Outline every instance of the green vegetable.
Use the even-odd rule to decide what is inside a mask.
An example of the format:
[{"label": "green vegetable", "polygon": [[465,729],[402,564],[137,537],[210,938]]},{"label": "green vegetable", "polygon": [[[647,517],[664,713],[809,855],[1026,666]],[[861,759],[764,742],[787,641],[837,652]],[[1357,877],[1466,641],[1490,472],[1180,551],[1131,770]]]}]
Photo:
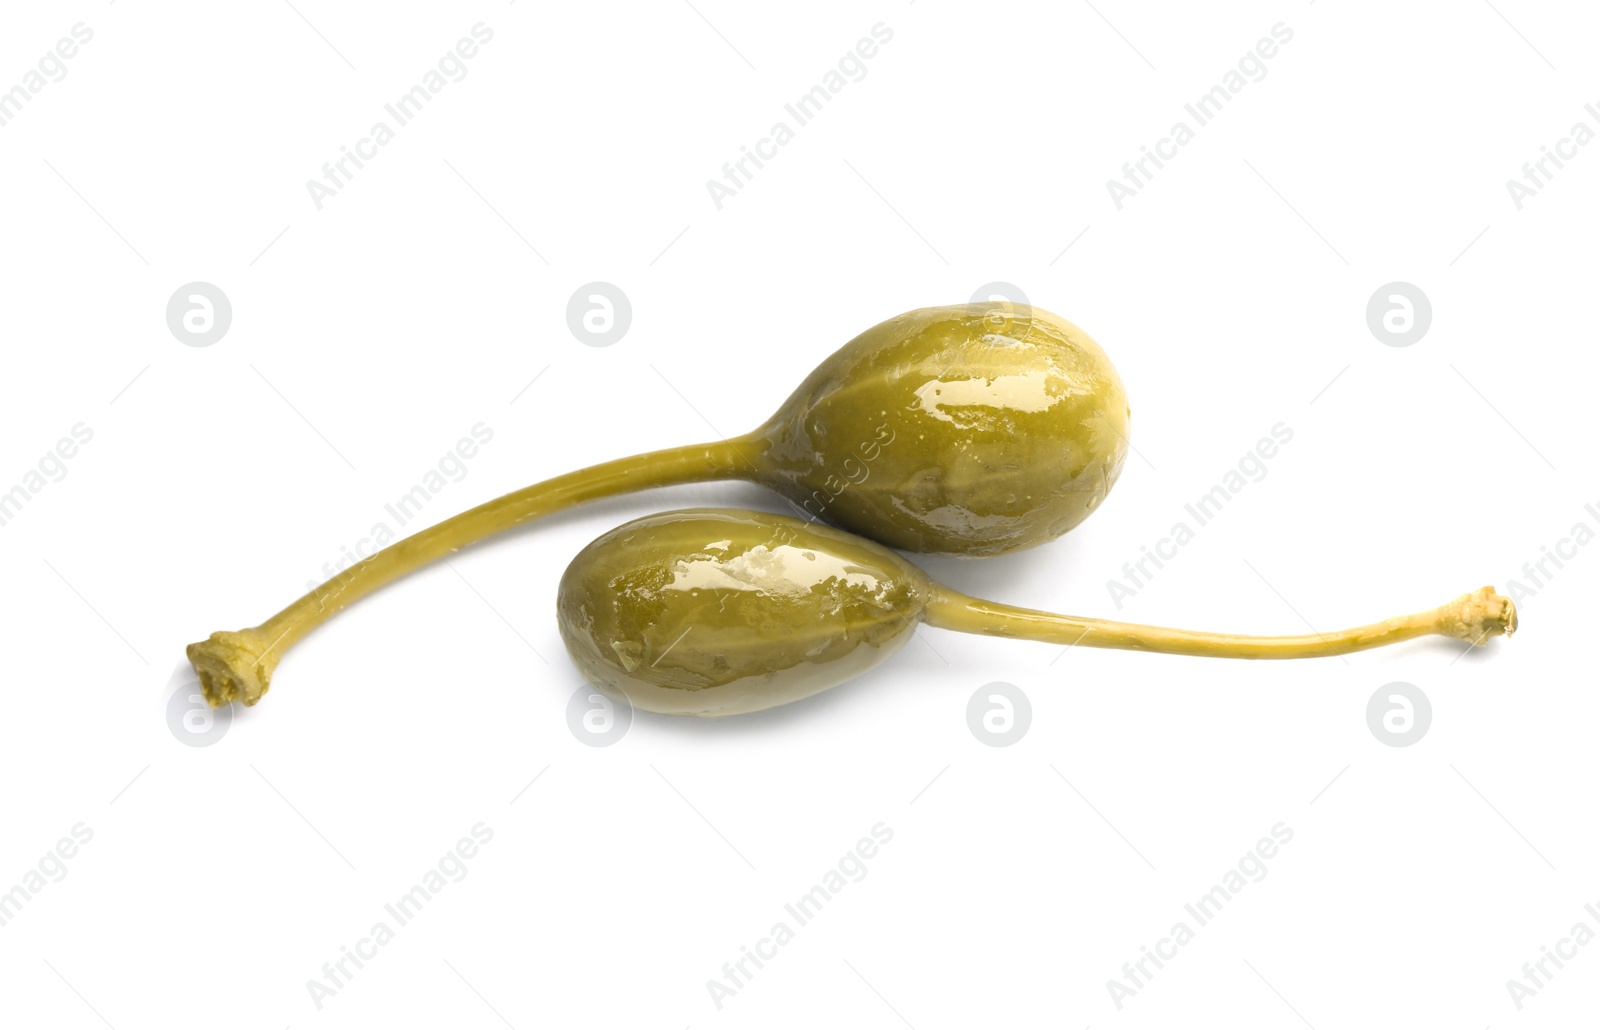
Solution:
[{"label": "green vegetable", "polygon": [[757,711],[813,695],[873,668],[907,642],[919,623],[952,630],[1073,645],[1214,657],[1295,658],[1344,654],[1436,633],[1481,645],[1489,636],[1514,632],[1517,618],[1513,603],[1487,586],[1430,611],[1331,634],[1255,637],[1176,630],[1045,613],[979,600],[935,584],[913,564],[886,547],[839,530],[785,516],[737,510],[701,509],[652,515],[621,526],[593,541],[570,564],[561,581],[557,602],[560,630],[570,654],[585,679],[601,690],[644,710],[677,715],[723,716]]},{"label": "green vegetable", "polygon": [[1122,385],[1104,352],[1083,331],[1040,309],[963,305],[916,310],[868,329],[822,363],[767,423],[750,434],[715,443],[674,448],[605,463],[536,484],[468,510],[367,557],[253,629],[216,633],[186,649],[209,704],[257,703],[284,651],[334,613],[397,578],[488,536],[576,504],[639,489],[723,479],[747,479],[776,489],[810,517],[821,518],[897,548],[966,557],[998,554],[1045,543],[1078,524],[1105,499],[1126,458],[1129,411]]}]

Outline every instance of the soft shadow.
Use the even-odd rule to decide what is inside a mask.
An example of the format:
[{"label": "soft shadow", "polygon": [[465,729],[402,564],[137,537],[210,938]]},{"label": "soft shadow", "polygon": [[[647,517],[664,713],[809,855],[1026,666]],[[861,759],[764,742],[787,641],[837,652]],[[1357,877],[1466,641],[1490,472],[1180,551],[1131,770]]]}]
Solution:
[{"label": "soft shadow", "polygon": [[1074,571],[1088,566],[1087,558],[1093,546],[1089,533],[1067,535],[1027,550],[983,558],[962,558],[907,554],[906,558],[921,568],[937,583],[981,599],[1000,599],[1021,594],[1039,595],[1052,592],[1049,588],[1072,576]]},{"label": "soft shadow", "polygon": [[648,727],[649,732],[680,741],[704,741],[710,739],[723,739],[732,734],[743,736],[777,736],[796,726],[838,726],[838,714],[853,705],[860,706],[862,693],[890,676],[896,658],[892,656],[881,665],[849,681],[802,700],[762,711],[740,715],[714,718],[667,715],[634,710],[635,727]]},{"label": "soft shadow", "polygon": [[1485,646],[1474,646],[1465,641],[1451,637],[1431,636],[1407,642],[1399,647],[1434,653],[1442,657],[1448,657],[1453,665],[1457,661],[1470,663],[1486,660],[1497,649],[1495,639],[1491,638],[1485,642]]},{"label": "soft shadow", "polygon": [[591,521],[602,527],[595,532],[597,536],[631,520],[652,514],[690,508],[747,508],[782,514],[787,510],[781,497],[769,489],[741,480],[724,480],[705,483],[656,488],[601,498],[537,518],[493,535],[462,549],[473,550],[502,539],[514,539],[549,529],[558,529]]}]

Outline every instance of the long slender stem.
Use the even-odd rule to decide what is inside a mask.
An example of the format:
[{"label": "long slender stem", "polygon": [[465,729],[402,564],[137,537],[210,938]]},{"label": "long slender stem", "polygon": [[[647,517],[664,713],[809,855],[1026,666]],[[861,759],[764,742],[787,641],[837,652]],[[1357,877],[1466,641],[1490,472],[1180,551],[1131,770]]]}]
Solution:
[{"label": "long slender stem", "polygon": [[288,648],[345,607],[396,579],[478,541],[537,518],[595,499],[651,488],[748,476],[755,470],[745,455],[754,449],[745,437],[715,443],[671,448],[620,459],[546,480],[491,500],[394,543],[352,565],[252,629],[213,633],[208,640],[189,645],[187,652],[208,702],[216,707],[237,699],[253,706],[268,689],[272,671]]},{"label": "long slender stem", "polygon": [[1336,632],[1278,636],[1252,636],[1173,629],[1048,613],[976,599],[941,587],[935,589],[926,611],[926,621],[933,626],[967,632],[1072,645],[1208,657],[1279,659],[1331,656],[1365,650],[1428,635],[1448,636],[1478,645],[1492,635],[1513,633],[1517,623],[1514,603],[1487,586],[1430,610]]}]

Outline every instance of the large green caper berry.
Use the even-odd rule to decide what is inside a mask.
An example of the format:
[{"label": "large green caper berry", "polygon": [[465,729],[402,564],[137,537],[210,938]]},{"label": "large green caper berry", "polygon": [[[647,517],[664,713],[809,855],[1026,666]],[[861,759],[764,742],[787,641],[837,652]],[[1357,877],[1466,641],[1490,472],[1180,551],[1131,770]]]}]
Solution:
[{"label": "large green caper berry", "polygon": [[1127,456],[1129,409],[1122,383],[1103,350],[1083,331],[1041,308],[971,304],[915,310],[870,328],[823,362],[758,433],[760,481],[780,491],[809,514],[903,550],[961,556],[996,555],[1044,543],[1075,527],[1105,499]]}]

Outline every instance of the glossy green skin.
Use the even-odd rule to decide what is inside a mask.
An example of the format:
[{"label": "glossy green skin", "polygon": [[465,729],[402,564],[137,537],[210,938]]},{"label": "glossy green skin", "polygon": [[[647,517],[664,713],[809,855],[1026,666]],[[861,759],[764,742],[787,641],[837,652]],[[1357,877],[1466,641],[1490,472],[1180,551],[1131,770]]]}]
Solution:
[{"label": "glossy green skin", "polygon": [[988,556],[1044,544],[1074,527],[1104,500],[1121,469],[1128,450],[1129,410],[1124,388],[1105,353],[1084,331],[1039,308],[975,304],[922,309],[890,319],[862,333],[821,364],[755,436],[761,448],[760,481],[777,490],[809,514],[894,547],[917,552],[962,556]]},{"label": "glossy green skin", "polygon": [[752,712],[802,699],[855,677],[890,656],[909,639],[922,615],[930,587],[921,572],[891,550],[834,529],[788,517],[746,511],[699,509],[648,516],[610,531],[584,548],[565,571],[558,593],[558,623],[569,653],[584,677],[602,691],[646,711],[678,715],[721,716]]}]

